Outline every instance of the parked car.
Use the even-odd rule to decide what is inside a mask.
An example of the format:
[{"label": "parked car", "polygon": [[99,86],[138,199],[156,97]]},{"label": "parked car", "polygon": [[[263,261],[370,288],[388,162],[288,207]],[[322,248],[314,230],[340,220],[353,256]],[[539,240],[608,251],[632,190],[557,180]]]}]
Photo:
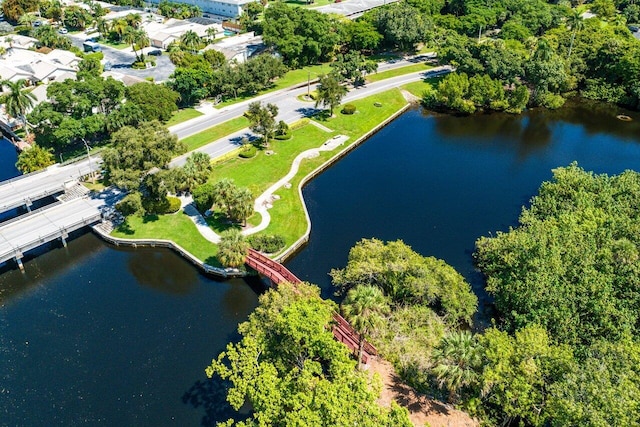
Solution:
[{"label": "parked car", "polygon": [[162,51],[159,49],[153,49],[148,52],[148,55],[159,56],[163,55],[162,54]]},{"label": "parked car", "polygon": [[67,29],[63,27],[64,28],[60,28],[58,31],[58,33],[63,34],[67,34],[68,32],[68,30]]},{"label": "parked car", "polygon": [[33,26],[36,27],[38,27],[42,25],[42,22],[39,20],[37,20],[33,22]]}]

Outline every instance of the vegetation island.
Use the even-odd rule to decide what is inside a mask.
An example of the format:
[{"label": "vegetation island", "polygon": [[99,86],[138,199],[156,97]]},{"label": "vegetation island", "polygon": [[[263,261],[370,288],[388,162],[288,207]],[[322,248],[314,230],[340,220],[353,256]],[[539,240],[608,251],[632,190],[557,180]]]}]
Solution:
[{"label": "vegetation island", "polygon": [[[64,5],[55,0],[3,0],[3,12],[19,34],[38,39],[38,50],[70,49],[80,57],[76,79],[50,82],[45,92],[50,102],[35,103],[34,86],[22,79],[2,81],[5,112],[23,126],[16,132],[32,146],[20,154],[17,166],[26,173],[52,165],[57,157],[74,157],[89,152],[103,161],[100,182],[86,184],[98,192],[110,184],[127,192],[117,206],[120,215],[111,236],[119,239],[169,239],[209,266],[243,272],[248,247],[282,260],[305,241],[310,225],[300,190],[305,182],[416,101],[429,110],[457,114],[499,111],[517,115],[528,108],[560,108],[569,96],[602,101],[634,109],[640,108],[640,6],[632,0],[555,1],[533,0],[403,0],[368,10],[355,20],[314,10],[316,4],[292,0],[247,4],[236,26],[262,36],[264,50],[242,62],[229,62],[222,51],[206,48],[217,40],[188,31],[165,49],[175,69],[166,82],[145,81],[129,85],[104,75],[103,53],[73,49],[68,37],[50,25],[34,24],[42,19],[62,22],[73,33],[95,26],[103,43],[129,48],[135,53],[134,69],[156,64],[145,50],[151,44],[137,13],[107,22],[105,8],[89,0],[86,7]],[[240,338],[212,361],[205,373],[220,385],[235,416],[218,420],[220,426],[411,426],[410,411],[394,402],[388,407],[379,406],[380,383],[331,334],[332,313],[339,312],[391,363],[401,379],[416,390],[470,414],[478,425],[515,426],[640,426],[640,232],[639,228],[640,174],[630,170],[616,176],[596,175],[573,164],[553,170],[553,180],[543,183],[512,229],[477,239],[474,259],[495,302],[496,314],[489,329],[472,329],[478,301],[465,279],[444,261],[418,254],[401,241],[361,240],[350,251],[347,266],[329,272],[337,294],[344,298],[340,305],[320,298],[316,285],[284,283],[260,296],[260,305],[239,328]],[[214,109],[211,117],[235,106],[244,112],[207,129],[179,139],[174,130],[202,117],[201,102]],[[277,117],[283,107],[274,99],[291,88],[307,89],[296,96],[311,112],[289,123]],[[241,137],[237,147],[213,158],[200,148],[248,130],[253,137]],[[202,13],[195,7],[163,2],[158,7],[164,17],[194,17]],[[374,91],[376,83],[404,76],[421,76],[391,89]],[[358,87],[373,94],[343,102]],[[452,67],[437,75],[427,73],[438,66]],[[416,59],[398,66],[388,65],[405,57]],[[134,0],[119,0],[116,4],[143,6]]]}]

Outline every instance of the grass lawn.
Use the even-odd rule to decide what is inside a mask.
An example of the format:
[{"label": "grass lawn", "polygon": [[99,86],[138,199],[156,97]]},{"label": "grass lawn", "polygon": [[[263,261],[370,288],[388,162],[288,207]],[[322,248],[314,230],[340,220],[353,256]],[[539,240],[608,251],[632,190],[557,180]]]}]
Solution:
[{"label": "grass lawn", "polygon": [[169,127],[183,122],[202,115],[204,114],[192,108],[187,108],[185,109],[181,109],[173,113],[172,117],[167,121],[166,126]]},{"label": "grass lawn", "polygon": [[443,77],[436,77],[425,81],[421,81],[413,82],[403,85],[401,88],[406,90],[416,96],[422,99],[423,92],[429,88],[437,86],[437,84]]},{"label": "grass lawn", "polygon": [[[310,148],[319,147],[334,135],[341,134],[350,136],[347,145],[352,143],[404,106],[407,103],[397,88],[371,97],[351,102],[357,107],[357,113],[353,115],[342,115],[338,107],[335,117],[329,118],[326,114],[314,118],[333,131],[326,132],[304,121],[300,127],[293,126],[292,139],[284,141],[271,141],[269,149],[275,153],[268,156],[261,150],[254,158],[248,159],[234,158],[215,166],[210,179],[214,182],[224,177],[233,179],[238,186],[248,187],[256,197],[289,172],[293,159],[300,153]],[[152,216],[144,218],[131,217],[127,223],[112,233],[115,237],[134,238],[156,238],[173,240],[190,252],[211,265],[218,265],[212,258],[216,252],[215,246],[203,238],[189,219],[180,213],[174,215]],[[283,235],[288,246],[292,244],[306,231],[307,223],[297,189],[302,178],[347,146],[344,145],[332,151],[322,152],[317,158],[303,160],[297,175],[291,179],[291,188],[282,188],[275,193],[281,197],[270,210],[271,222],[269,226],[263,233]],[[216,217],[207,220],[213,228],[219,231],[227,227]],[[261,220],[260,215],[255,214],[248,220],[250,224],[257,225]],[[381,107],[376,107],[373,103],[380,103]]]},{"label": "grass lawn", "polygon": [[374,82],[415,72],[420,71],[426,71],[434,67],[423,63],[419,63],[397,68],[388,70],[380,72],[373,74],[367,75],[366,80],[369,82]]},{"label": "grass lawn", "polygon": [[228,135],[241,130],[249,126],[249,121],[245,116],[240,116],[190,136],[181,140],[187,145],[189,151],[193,150]]},{"label": "grass lawn", "polygon": [[217,246],[203,238],[191,220],[181,211],[175,214],[165,215],[149,215],[144,217],[134,216],[129,216],[125,222],[112,232],[112,235],[116,237],[134,239],[143,239],[154,238],[174,241],[192,254],[210,265],[219,267],[220,265],[215,256],[217,252]]},{"label": "grass lawn", "polygon": [[[309,77],[313,82],[319,75],[330,72],[330,67],[328,63],[307,66],[300,69],[289,70],[284,76],[274,82],[274,86],[257,94],[260,95],[287,88],[295,85],[307,83]],[[228,99],[214,106],[219,109],[231,105],[250,99],[256,96],[256,94],[246,94],[233,99]]]}]

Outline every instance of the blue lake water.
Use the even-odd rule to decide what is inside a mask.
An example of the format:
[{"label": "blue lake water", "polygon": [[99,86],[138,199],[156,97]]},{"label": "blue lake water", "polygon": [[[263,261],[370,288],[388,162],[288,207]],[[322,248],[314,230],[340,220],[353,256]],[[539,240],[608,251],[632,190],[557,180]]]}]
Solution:
[{"label": "blue lake water", "polygon": [[[111,248],[89,233],[74,239],[67,248],[56,248],[25,263],[26,274],[6,266],[0,277],[0,425],[50,426],[55,425],[214,425],[212,416],[220,406],[219,389],[205,380],[204,368],[235,335],[236,326],[257,306],[257,294],[243,281],[218,282],[205,277],[169,250],[135,250]],[[613,107],[576,106],[555,112],[533,111],[521,116],[493,114],[468,117],[426,116],[419,110],[410,110],[309,184],[304,191],[313,224],[310,243],[287,264],[297,276],[322,286],[324,296],[332,297],[328,271],[345,266],[349,248],[364,236],[389,240],[402,239],[421,254],[441,257],[467,277],[486,304],[481,277],[474,271],[471,256],[476,238],[515,224],[522,205],[536,192],[541,182],[551,177],[551,169],[577,160],[582,167],[599,172],[618,173],[626,169],[640,169],[640,115],[631,122],[621,122],[614,117],[621,112]],[[16,174],[8,169],[15,161],[0,143],[0,175],[5,178]],[[481,320],[486,320],[487,307],[483,304]]]}]

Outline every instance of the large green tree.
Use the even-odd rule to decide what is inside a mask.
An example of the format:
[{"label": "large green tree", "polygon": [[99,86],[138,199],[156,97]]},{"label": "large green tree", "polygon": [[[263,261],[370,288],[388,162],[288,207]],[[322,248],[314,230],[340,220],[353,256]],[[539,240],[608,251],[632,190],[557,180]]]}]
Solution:
[{"label": "large green tree", "polygon": [[458,394],[460,390],[466,387],[477,386],[480,381],[480,370],[482,362],[482,350],[477,341],[476,337],[467,331],[454,331],[444,336],[442,340],[432,355],[434,366],[432,370],[437,379],[439,387],[446,388],[449,392],[449,402],[455,402]]},{"label": "large green tree", "polygon": [[166,121],[170,119],[173,113],[178,110],[177,102],[180,96],[177,92],[164,85],[149,83],[138,83],[126,88],[126,96],[127,102],[131,102],[137,105],[140,109],[146,121],[155,120]]},{"label": "large green tree", "polygon": [[358,371],[346,347],[334,339],[331,330],[332,317],[336,308],[334,303],[319,298],[319,288],[304,283],[295,285],[284,283],[260,297],[260,305],[239,328],[241,339],[238,343],[231,343],[205,371],[209,377],[218,376],[232,383],[227,391],[227,400],[236,411],[247,403],[253,408],[248,420],[234,424],[232,419],[225,425],[252,426],[332,426],[343,427],[356,425],[367,427],[392,426],[411,427],[405,410],[393,405],[391,410],[385,410],[376,402],[377,394],[367,373]]},{"label": "large green tree", "polygon": [[319,83],[317,87],[317,96],[315,106],[317,107],[320,105],[329,107],[330,116],[333,116],[333,112],[336,107],[339,106],[342,100],[346,95],[348,91],[346,87],[341,84],[341,79],[338,75],[331,73],[319,77]]},{"label": "large green tree", "polygon": [[135,189],[139,187],[142,177],[155,168],[165,168],[173,156],[183,153],[186,149],[183,143],[177,141],[177,137],[171,133],[157,121],[143,123],[136,128],[127,126],[112,134],[111,139],[111,147],[103,151],[103,166],[108,180],[113,184],[124,189]]},{"label": "large green tree", "polygon": [[0,86],[8,92],[7,94],[3,95],[0,101],[4,103],[7,114],[19,120],[24,127],[26,134],[29,135],[29,126],[26,119],[26,113],[35,105],[36,97],[30,91],[24,90],[26,85],[26,80],[21,79],[14,82],[7,80],[0,81]]},{"label": "large green tree", "polygon": [[383,242],[377,239],[363,239],[350,250],[346,268],[332,270],[331,274],[334,285],[344,292],[356,286],[369,285],[379,287],[396,304],[401,305],[410,303],[438,307],[444,318],[452,325],[471,322],[471,318],[476,310],[477,300],[469,285],[461,275],[443,261],[432,257],[422,257],[401,241]]},{"label": "large green tree", "polygon": [[245,262],[248,253],[249,245],[245,240],[244,237],[238,229],[230,229],[221,233],[218,248],[217,258],[224,267],[236,268],[242,266]]},{"label": "large green tree", "polygon": [[22,151],[19,155],[17,160],[16,167],[23,173],[30,173],[47,167],[54,164],[55,162],[52,150],[43,148],[36,144],[33,144],[32,146]]},{"label": "large green tree", "polygon": [[529,208],[524,208],[519,219],[519,226],[491,237],[480,238],[476,244],[476,257],[478,265],[487,278],[487,290],[493,295],[503,325],[510,331],[532,324],[544,325],[556,341],[576,346],[587,346],[596,339],[618,340],[627,332],[639,337],[640,313],[640,295],[637,291],[640,281],[639,255],[640,235],[640,214],[637,208],[640,202],[640,173],[627,171],[617,176],[597,175],[587,172],[574,164],[569,167],[554,169],[552,181],[543,183]]},{"label": "large green tree", "polygon": [[276,129],[276,122],[275,118],[278,113],[278,107],[274,104],[269,103],[263,106],[261,102],[257,101],[249,104],[248,108],[244,115],[250,120],[250,129],[262,137],[262,145],[268,145],[270,139],[274,136]]}]

